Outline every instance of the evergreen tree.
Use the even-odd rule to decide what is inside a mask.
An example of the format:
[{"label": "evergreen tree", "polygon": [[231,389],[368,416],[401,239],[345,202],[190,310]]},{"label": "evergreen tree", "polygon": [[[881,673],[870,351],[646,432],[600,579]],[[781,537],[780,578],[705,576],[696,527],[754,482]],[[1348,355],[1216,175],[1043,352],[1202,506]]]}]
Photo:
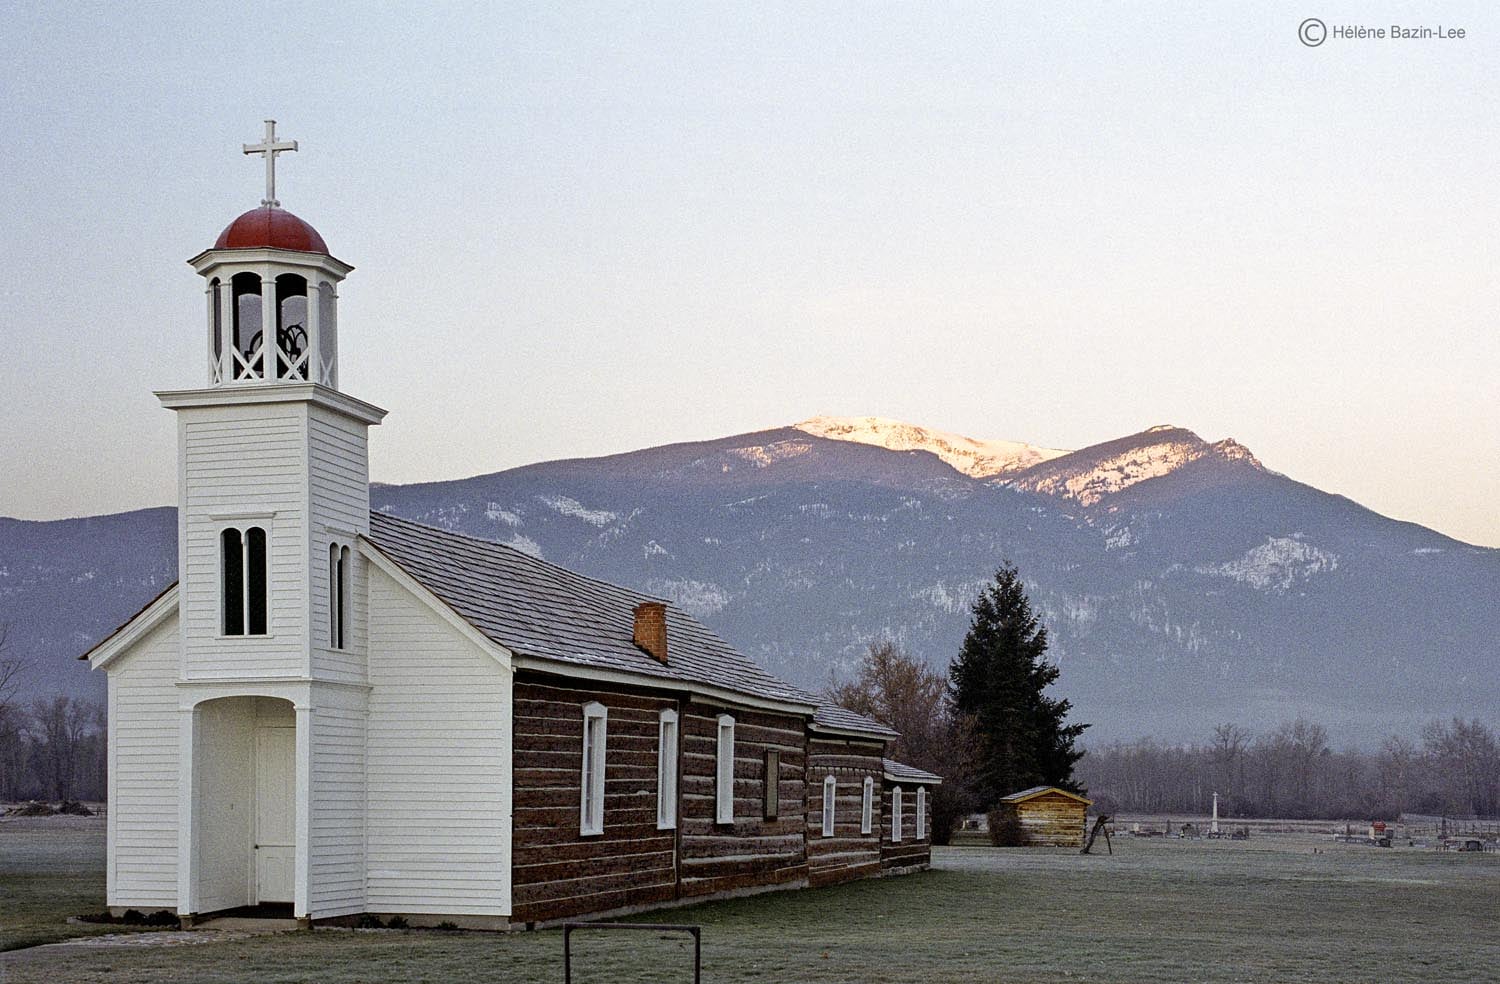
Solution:
[{"label": "evergreen tree", "polygon": [[976,739],[978,760],[975,771],[980,799],[987,809],[1005,795],[1038,785],[1053,785],[1080,792],[1072,778],[1073,766],[1084,754],[1074,743],[1088,725],[1064,723],[1072,704],[1067,700],[1048,697],[1044,691],[1058,676],[1059,668],[1046,661],[1047,632],[1034,615],[1015,566],[1006,563],[972,606],[972,622],[957,659],[950,668],[949,697],[955,712],[970,719]]}]

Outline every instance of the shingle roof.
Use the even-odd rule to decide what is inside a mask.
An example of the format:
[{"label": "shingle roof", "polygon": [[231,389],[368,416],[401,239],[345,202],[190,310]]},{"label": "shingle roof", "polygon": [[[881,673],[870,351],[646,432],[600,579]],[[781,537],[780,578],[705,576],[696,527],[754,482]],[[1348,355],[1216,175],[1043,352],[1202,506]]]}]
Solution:
[{"label": "shingle roof", "polygon": [[1049,792],[1059,793],[1090,805],[1092,801],[1076,793],[1054,786],[1043,785],[1030,788],[1001,798],[1001,802],[1019,802]]},{"label": "shingle roof", "polygon": [[837,705],[827,704],[819,704],[814,719],[814,726],[841,731],[853,731],[883,738],[899,738],[899,733],[878,721]]},{"label": "shingle roof", "polygon": [[668,603],[668,661],[665,666],[633,645],[634,607],[641,602],[664,600],[572,572],[502,544],[448,532],[381,513],[371,513],[369,539],[385,555],[487,637],[516,654],[568,665],[624,672],[679,683],[698,684],[752,697],[811,706],[818,704],[816,697],[773,676],[686,614]]},{"label": "shingle roof", "polygon": [[942,778],[935,774],[887,758],[882,760],[885,775],[889,778],[900,781],[908,781],[920,783],[941,783]]}]

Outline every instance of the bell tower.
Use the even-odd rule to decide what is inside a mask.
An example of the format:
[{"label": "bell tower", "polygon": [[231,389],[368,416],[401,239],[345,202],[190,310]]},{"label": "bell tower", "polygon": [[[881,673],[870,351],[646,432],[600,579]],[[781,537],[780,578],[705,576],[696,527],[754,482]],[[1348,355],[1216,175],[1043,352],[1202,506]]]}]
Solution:
[{"label": "bell tower", "polygon": [[274,121],[266,121],[264,139],[243,147],[244,154],[264,156],[267,192],[259,205],[230,222],[210,248],[187,261],[207,283],[207,379],[204,388],[157,393],[163,405],[177,412],[179,435],[179,559],[183,682],[283,681],[361,684],[365,681],[364,570],[355,540],[368,529],[368,427],[379,423],[386,412],[338,390],[338,286],[354,268],[333,256],[321,235],[309,224],[281,207],[276,194],[276,157],[298,149],[297,142],[277,138]]},{"label": "bell tower", "polygon": [[313,382],[337,389],[337,286],[353,268],[332,256],[321,236],[312,226],[280,207],[275,188],[276,155],[298,149],[297,141],[277,141],[274,120],[267,120],[263,142],[243,145],[244,154],[264,154],[266,165],[266,196],[258,207],[245,212],[224,229],[213,246],[188,261],[207,282],[209,386]]}]

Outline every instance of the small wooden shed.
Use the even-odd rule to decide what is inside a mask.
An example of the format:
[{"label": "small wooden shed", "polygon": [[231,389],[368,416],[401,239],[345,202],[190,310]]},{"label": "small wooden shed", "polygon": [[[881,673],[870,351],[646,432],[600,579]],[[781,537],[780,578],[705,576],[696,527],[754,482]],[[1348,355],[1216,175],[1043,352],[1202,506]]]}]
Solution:
[{"label": "small wooden shed", "polygon": [[1053,786],[1038,786],[1003,797],[997,811],[1002,816],[1012,816],[1019,822],[1026,846],[1082,847],[1085,835],[1087,810],[1092,801],[1072,792]]}]

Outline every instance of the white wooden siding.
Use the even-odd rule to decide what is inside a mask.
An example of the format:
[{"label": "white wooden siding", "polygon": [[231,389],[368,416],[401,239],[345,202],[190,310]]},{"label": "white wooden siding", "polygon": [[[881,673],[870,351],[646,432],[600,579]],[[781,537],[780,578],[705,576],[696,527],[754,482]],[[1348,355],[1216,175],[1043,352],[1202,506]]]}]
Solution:
[{"label": "white wooden siding", "polygon": [[309,861],[311,876],[309,915],[314,919],[365,911],[365,831],[366,785],[365,771],[366,729],[365,693],[354,689],[314,686],[314,709],[310,717],[313,779],[310,784]]},{"label": "white wooden siding", "polygon": [[[179,409],[181,452],[181,600],[184,675],[191,679],[306,675],[307,671],[307,513],[306,408],[295,404],[273,404]],[[268,531],[269,637],[221,637],[219,589],[219,516],[244,513],[276,512],[273,519],[247,520],[244,525],[264,525]]]},{"label": "white wooden siding", "polygon": [[108,827],[108,905],[149,910],[177,907],[179,726],[178,691],[175,685],[180,659],[178,616],[172,615],[116,661],[109,672],[109,724],[112,738]]},{"label": "white wooden siding", "polygon": [[[366,564],[349,534],[367,532],[369,514],[367,425],[313,404],[308,410],[308,449],[311,533],[310,538],[312,675],[318,678],[362,683],[366,680],[367,620]],[[351,548],[350,594],[345,649],[330,649],[328,635],[330,596],[327,572],[330,531],[339,531],[338,540]]]},{"label": "white wooden siding", "polygon": [[511,673],[451,627],[382,571],[369,569],[371,611],[369,654],[370,693],[368,734],[367,905],[368,911],[508,916],[510,909]]}]

